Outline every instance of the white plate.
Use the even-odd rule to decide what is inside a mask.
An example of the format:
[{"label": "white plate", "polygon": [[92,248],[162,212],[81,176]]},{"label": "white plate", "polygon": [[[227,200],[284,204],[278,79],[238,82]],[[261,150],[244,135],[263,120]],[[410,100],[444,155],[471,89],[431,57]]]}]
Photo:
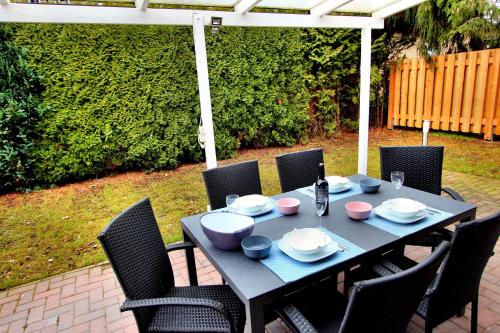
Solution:
[{"label": "white plate", "polygon": [[321,251],[332,241],[330,237],[325,233],[317,228],[304,228],[300,229],[295,229],[283,235],[283,238],[294,251],[301,254],[313,254]]},{"label": "white plate", "polygon": [[[354,183],[350,182],[348,184],[343,187],[333,189],[329,187],[329,193],[331,194],[344,192],[352,188],[353,184]],[[313,193],[314,195],[315,191],[315,184],[312,185],[306,188],[306,190]]]},{"label": "white plate", "polygon": [[424,210],[422,214],[409,218],[403,218],[396,216],[387,208],[382,205],[381,205],[374,208],[374,213],[383,218],[392,222],[403,224],[408,224],[416,222],[423,219],[424,218],[428,215],[428,211]]},{"label": "white plate", "polygon": [[270,200],[262,209],[250,212],[246,211],[240,210],[235,211],[235,213],[248,216],[258,216],[269,212],[273,210],[274,209],[274,205]]},{"label": "white plate", "polygon": [[302,262],[315,262],[330,256],[337,252],[339,248],[338,244],[334,241],[331,241],[328,246],[327,246],[322,250],[318,252],[311,254],[305,254],[297,253],[284,239],[278,240],[278,246],[280,249],[282,251],[293,259]]},{"label": "white plate", "polygon": [[344,186],[340,188],[330,188],[329,186],[329,193],[338,193],[346,191],[352,188],[352,182],[349,182]]}]

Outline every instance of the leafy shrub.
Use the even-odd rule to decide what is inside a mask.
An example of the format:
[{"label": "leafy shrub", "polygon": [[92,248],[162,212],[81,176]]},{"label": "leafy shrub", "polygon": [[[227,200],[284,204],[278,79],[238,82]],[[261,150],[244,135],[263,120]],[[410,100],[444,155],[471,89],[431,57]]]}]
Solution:
[{"label": "leafy shrub", "polygon": [[[204,154],[197,144],[197,129],[200,112],[192,33],[191,27],[153,26],[25,25],[18,25],[15,42],[30,49],[30,64],[44,76],[44,104],[50,107],[39,127],[41,139],[35,153],[37,176],[42,183],[51,183],[100,174],[111,170],[172,168],[182,161],[200,161]],[[291,29],[245,29],[224,27],[218,35],[207,34],[207,43],[213,112],[218,158],[231,156],[238,146],[289,145],[301,137],[307,122],[307,97],[301,64],[300,31]]]},{"label": "leafy shrub", "polygon": [[39,103],[38,98],[42,90],[38,76],[26,65],[26,50],[15,46],[10,42],[11,32],[9,28],[2,25],[0,29],[0,191],[6,190],[29,184],[33,177],[33,155],[34,141],[36,137],[35,126],[43,113]]}]

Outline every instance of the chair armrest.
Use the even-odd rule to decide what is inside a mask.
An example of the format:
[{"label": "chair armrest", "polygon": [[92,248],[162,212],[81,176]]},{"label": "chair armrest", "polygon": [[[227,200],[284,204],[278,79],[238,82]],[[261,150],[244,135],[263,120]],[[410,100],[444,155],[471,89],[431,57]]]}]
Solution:
[{"label": "chair armrest", "polygon": [[454,200],[459,200],[457,201],[465,202],[465,201],[459,193],[450,188],[442,188],[441,190],[446,193],[450,195]]},{"label": "chair armrest", "polygon": [[184,249],[195,248],[196,246],[194,243],[190,242],[182,242],[180,243],[174,243],[166,245],[165,247],[168,253],[169,252]]},{"label": "chair armrest", "polygon": [[199,298],[164,297],[166,298],[158,298],[135,300],[125,300],[120,309],[121,312],[138,309],[167,306],[178,307],[204,307],[212,309],[222,314],[226,320],[228,320],[232,328],[234,329],[234,326],[232,318],[229,312],[223,304],[217,301],[207,299]]},{"label": "chair armrest", "polygon": [[317,333],[317,331],[307,319],[301,312],[298,308],[291,304],[287,304],[277,309],[276,310],[278,314],[285,323],[294,328],[294,331],[298,332],[311,333]]}]

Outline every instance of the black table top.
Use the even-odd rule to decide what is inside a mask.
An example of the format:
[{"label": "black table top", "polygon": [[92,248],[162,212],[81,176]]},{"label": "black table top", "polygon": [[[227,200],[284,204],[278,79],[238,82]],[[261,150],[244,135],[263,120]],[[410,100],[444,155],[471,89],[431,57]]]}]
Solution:
[{"label": "black table top", "polygon": [[[276,294],[282,294],[300,287],[305,284],[330,275],[352,265],[359,263],[371,256],[380,254],[404,242],[405,237],[402,238],[362,222],[352,220],[347,216],[344,206],[346,202],[359,200],[369,202],[375,207],[388,199],[398,197],[404,197],[420,201],[430,207],[439,209],[454,214],[453,216],[411,235],[412,236],[423,234],[467,217],[474,217],[476,209],[474,205],[435,195],[406,187],[396,190],[392,184],[382,181],[382,185],[378,193],[372,194],[359,194],[335,201],[330,203],[329,215],[322,218],[322,225],[334,233],[366,250],[364,254],[294,282],[286,283],[260,262],[247,258],[241,249],[232,251],[225,251],[215,248],[203,233],[199,221],[201,214],[183,218],[182,225],[184,231],[206,256],[244,303],[256,298],[260,298],[271,301]],[[294,228],[314,227],[318,226],[319,221],[314,211],[313,199],[296,191],[275,195],[274,198],[289,197],[294,197],[302,201],[298,214],[291,216],[284,216],[257,223],[254,228],[253,234],[260,234],[268,236],[274,240],[279,239]],[[367,176],[361,175],[349,176],[352,181],[357,182]]]}]

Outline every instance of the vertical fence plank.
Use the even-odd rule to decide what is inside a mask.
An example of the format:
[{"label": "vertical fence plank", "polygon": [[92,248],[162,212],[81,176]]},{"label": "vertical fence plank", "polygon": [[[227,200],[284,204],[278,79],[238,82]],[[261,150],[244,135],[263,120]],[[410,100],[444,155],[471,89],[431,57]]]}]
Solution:
[{"label": "vertical fence plank", "polygon": [[425,86],[426,72],[426,64],[424,59],[420,59],[418,63],[417,82],[416,107],[415,105],[416,122],[415,125],[417,128],[421,128],[422,126],[424,106]]},{"label": "vertical fence plank", "polygon": [[[500,49],[490,51],[493,56],[493,62],[489,68],[488,77],[488,86],[487,90],[485,106],[484,111],[485,117],[484,140],[491,140],[493,135],[493,125],[495,113],[495,107],[497,99],[500,98],[498,95],[499,88],[500,56]],[[497,113],[500,113],[500,110],[497,109]],[[498,122],[497,125],[498,128]]]},{"label": "vertical fence plank", "polygon": [[466,64],[466,59],[467,53],[458,53],[456,64],[457,63],[455,76],[454,77],[454,84],[453,93],[451,123],[451,131],[460,131],[460,119],[462,108],[462,99],[464,87],[464,80]]},{"label": "vertical fence plank", "polygon": [[430,66],[426,66],[426,79],[425,88],[424,111],[424,120],[431,120],[433,100],[434,85],[434,81],[435,73],[434,68]]},{"label": "vertical fence plank", "polygon": [[396,74],[394,93],[394,124],[396,126],[400,124],[399,120],[400,116],[400,110],[401,88],[401,65],[397,63],[396,68]]},{"label": "vertical fence plank", "polygon": [[408,98],[408,89],[409,67],[409,63],[405,60],[403,64],[403,72],[401,84],[401,96],[400,119],[400,126],[406,126],[407,124],[407,120]]},{"label": "vertical fence plank", "polygon": [[432,113],[432,129],[440,129],[441,117],[442,107],[444,79],[445,55],[441,55],[437,57],[437,66],[436,70],[437,70],[434,86],[434,97]]},{"label": "vertical fence plank", "polygon": [[472,113],[473,124],[472,133],[481,133],[483,117],[483,113],[485,102],[485,96],[486,92],[488,71],[489,63],[489,49],[479,53],[479,64],[477,72],[476,86],[473,107],[473,115]]},{"label": "vertical fence plank", "polygon": [[417,59],[412,59],[409,65],[410,69],[409,81],[408,98],[408,115],[407,120],[408,118],[407,127],[415,127],[415,101],[416,93],[417,71],[417,63],[418,65]]},{"label": "vertical fence plank", "polygon": [[497,93],[495,112],[494,127],[494,131],[493,131],[495,135],[500,135],[500,84],[498,84],[497,90],[496,95]]},{"label": "vertical fence plank", "polygon": [[500,135],[500,49],[496,49],[448,55],[441,55],[434,58],[433,65],[426,64],[424,60],[407,60],[391,68],[389,90],[389,111],[388,128],[392,127],[392,120],[394,125],[421,128],[423,120],[431,120],[431,125],[433,129],[480,133],[484,133],[484,139],[491,139],[493,135]]},{"label": "vertical fence plank", "polygon": [[461,132],[469,132],[470,130],[471,117],[472,113],[473,99],[475,87],[476,70],[477,62],[477,52],[469,52],[468,55],[468,62],[467,66],[465,79],[464,84],[464,91],[462,111],[461,128]]},{"label": "vertical fence plank", "polygon": [[395,87],[396,65],[392,64],[390,67],[389,88],[388,110],[388,118],[387,127],[388,129],[392,129],[392,125],[394,121],[393,119],[394,117],[394,108],[395,90],[394,92]]},{"label": "vertical fence plank", "polygon": [[443,98],[443,102],[441,114],[441,129],[445,130],[449,130],[452,99],[453,89],[453,85],[455,69],[455,54],[451,54],[446,56],[446,64],[444,85],[443,94],[444,94]]}]

